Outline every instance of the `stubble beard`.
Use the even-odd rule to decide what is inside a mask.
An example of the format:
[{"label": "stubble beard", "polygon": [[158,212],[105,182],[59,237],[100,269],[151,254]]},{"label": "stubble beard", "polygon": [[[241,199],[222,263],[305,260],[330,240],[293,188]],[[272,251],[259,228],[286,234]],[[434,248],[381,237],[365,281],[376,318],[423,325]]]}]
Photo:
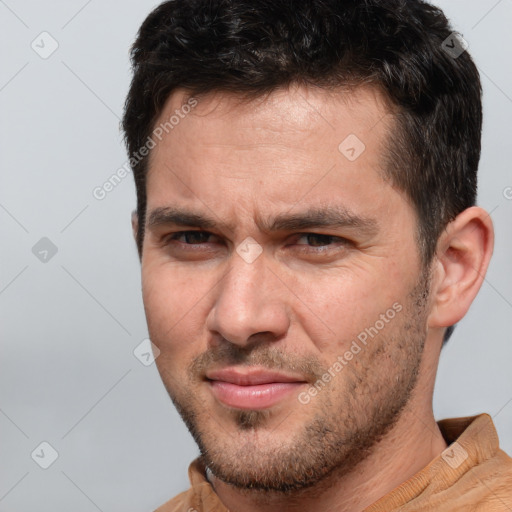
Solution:
[{"label": "stubble beard", "polygon": [[[272,410],[232,410],[228,412],[237,433],[232,437],[213,419],[194,395],[162,375],[166,387],[173,402],[200,449],[202,462],[220,480],[242,490],[287,495],[323,485],[330,486],[330,475],[340,478],[349,473],[372,452],[378,443],[396,424],[409,401],[417,382],[426,335],[426,307],[430,282],[429,276],[425,271],[420,280],[410,293],[402,311],[373,339],[366,346],[333,380],[343,379],[342,386],[328,385],[307,406],[298,403],[292,414],[304,407],[315,407],[315,414],[294,432],[287,432],[285,417],[272,431],[266,427],[273,414]],[[269,347],[252,353],[233,345],[227,344],[221,350],[200,356],[189,369],[189,378],[197,380],[198,371],[214,361],[221,361],[227,364],[260,364],[271,369],[302,369],[304,375],[314,375],[320,378],[328,369],[316,362],[293,360]]]}]

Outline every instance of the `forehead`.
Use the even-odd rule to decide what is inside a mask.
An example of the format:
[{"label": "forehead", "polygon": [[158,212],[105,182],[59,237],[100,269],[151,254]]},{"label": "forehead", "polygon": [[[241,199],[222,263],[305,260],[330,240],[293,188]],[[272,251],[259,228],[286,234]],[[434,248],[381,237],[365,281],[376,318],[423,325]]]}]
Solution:
[{"label": "forehead", "polygon": [[381,189],[391,187],[384,178],[384,152],[394,125],[394,119],[382,94],[376,88],[360,87],[350,90],[329,90],[295,86],[248,100],[236,95],[218,92],[194,98],[181,89],[171,95],[155,125],[155,130],[161,129],[160,139],[150,155],[147,188],[149,208],[166,206],[171,203],[193,202],[197,206],[214,208],[218,212],[236,212],[236,206],[254,210],[256,202],[262,208],[289,207],[302,201],[318,207],[334,202],[353,211],[366,202],[369,213],[385,203]]},{"label": "forehead", "polygon": [[[243,145],[249,147],[266,142],[270,144],[287,143],[301,147],[304,141],[331,143],[338,139],[342,140],[353,131],[357,131],[360,137],[372,144],[386,133],[393,121],[389,103],[377,87],[363,86],[351,88],[326,89],[291,85],[253,98],[217,91],[195,97],[180,88],[168,98],[154,128],[164,127],[163,139],[172,134],[178,140],[188,126],[200,130],[202,144]],[[231,141],[225,140],[225,136],[230,131]],[[306,144],[305,149],[310,150],[313,144]]]}]

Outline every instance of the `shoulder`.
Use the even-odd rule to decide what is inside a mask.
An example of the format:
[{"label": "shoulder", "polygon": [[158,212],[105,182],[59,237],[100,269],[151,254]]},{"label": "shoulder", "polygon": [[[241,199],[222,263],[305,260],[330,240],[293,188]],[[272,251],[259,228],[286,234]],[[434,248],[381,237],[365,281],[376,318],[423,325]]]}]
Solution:
[{"label": "shoulder", "polygon": [[468,497],[473,494],[475,498],[474,502],[474,510],[481,512],[510,512],[512,509],[512,458],[500,449],[492,458],[487,460],[484,464],[477,466],[471,471],[473,479],[467,490]]},{"label": "shoulder", "polygon": [[189,489],[179,494],[156,509],[154,512],[197,512],[192,505],[192,500],[193,494],[192,489]]}]

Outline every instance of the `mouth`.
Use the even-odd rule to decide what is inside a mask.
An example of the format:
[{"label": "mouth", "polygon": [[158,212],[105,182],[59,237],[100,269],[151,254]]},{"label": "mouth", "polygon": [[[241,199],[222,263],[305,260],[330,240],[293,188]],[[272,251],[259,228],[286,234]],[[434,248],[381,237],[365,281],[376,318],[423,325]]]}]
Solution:
[{"label": "mouth", "polygon": [[206,376],[206,381],[212,393],[220,402],[229,407],[246,410],[261,410],[274,406],[308,383],[301,377],[274,372],[259,368],[232,368],[208,372]]}]

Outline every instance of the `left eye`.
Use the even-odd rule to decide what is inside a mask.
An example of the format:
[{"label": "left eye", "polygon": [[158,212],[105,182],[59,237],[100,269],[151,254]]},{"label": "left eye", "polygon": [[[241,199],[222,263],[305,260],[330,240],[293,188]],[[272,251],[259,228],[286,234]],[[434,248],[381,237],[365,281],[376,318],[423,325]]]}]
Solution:
[{"label": "left eye", "polygon": [[[331,235],[318,234],[312,233],[305,233],[300,235],[300,237],[296,240],[298,241],[302,239],[306,239],[307,243],[312,247],[325,247],[332,244],[332,242],[346,242],[346,240],[342,238]],[[307,245],[305,244],[299,243],[296,245]]]}]

